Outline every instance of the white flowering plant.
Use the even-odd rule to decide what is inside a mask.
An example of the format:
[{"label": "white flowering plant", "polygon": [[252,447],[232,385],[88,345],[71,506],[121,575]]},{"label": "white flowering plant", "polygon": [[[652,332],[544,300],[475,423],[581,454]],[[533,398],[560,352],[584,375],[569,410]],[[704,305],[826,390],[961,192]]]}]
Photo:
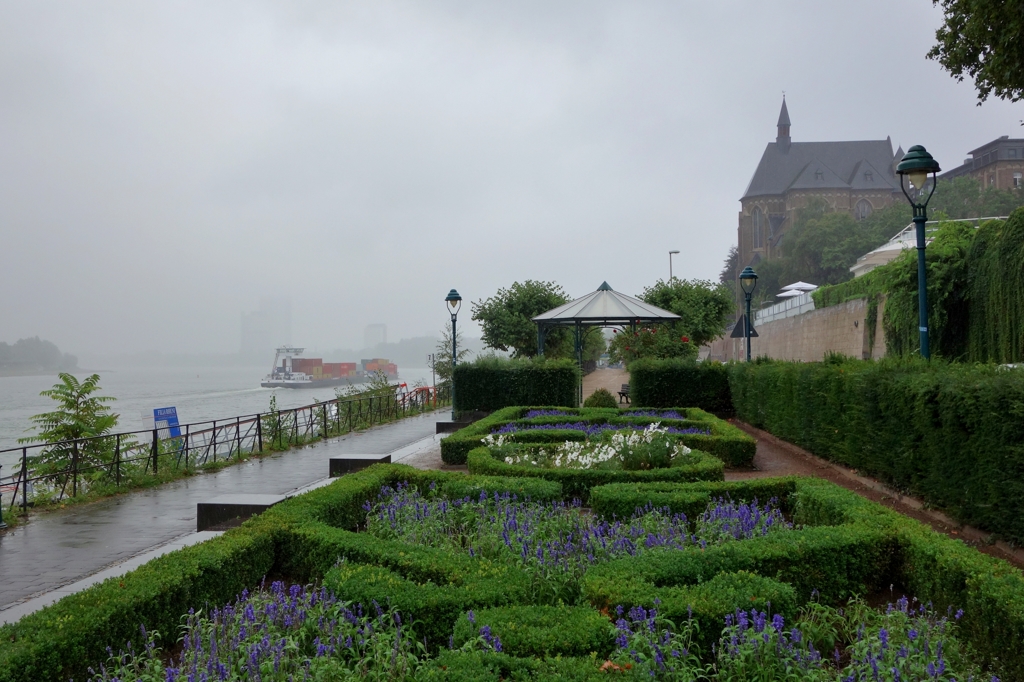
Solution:
[{"label": "white flowering plant", "polygon": [[545,468],[569,468],[580,469],[597,468],[631,470],[642,470],[667,467],[689,462],[692,458],[690,449],[678,440],[668,435],[668,430],[655,423],[641,430],[623,430],[602,433],[598,438],[582,441],[567,441],[552,448],[538,448],[510,444],[507,434],[491,435],[484,438],[484,442],[490,449],[492,457],[510,464],[527,465]]}]

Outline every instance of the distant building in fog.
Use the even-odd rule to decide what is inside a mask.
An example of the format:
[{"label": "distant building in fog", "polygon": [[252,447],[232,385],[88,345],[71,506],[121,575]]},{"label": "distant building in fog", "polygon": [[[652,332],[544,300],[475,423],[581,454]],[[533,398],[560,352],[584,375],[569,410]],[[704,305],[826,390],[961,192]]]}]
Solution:
[{"label": "distant building in fog", "polygon": [[241,332],[240,355],[256,359],[272,359],[275,348],[292,343],[291,334],[292,318],[290,301],[284,299],[262,298],[258,310],[241,315]]},{"label": "distant building in fog", "polygon": [[784,99],[777,125],[777,141],[768,144],[741,201],[738,225],[738,270],[780,256],[785,235],[794,221],[797,212],[815,198],[824,200],[832,210],[848,212],[860,220],[902,198],[895,168],[903,156],[902,148],[893,153],[891,139],[858,141],[794,142],[790,135],[791,122]]},{"label": "distant building in fog", "polygon": [[374,348],[379,344],[387,343],[387,324],[379,323],[367,325],[364,331],[364,348]]},{"label": "distant building in fog", "polygon": [[970,158],[965,159],[962,165],[939,175],[939,179],[952,179],[964,176],[975,178],[983,188],[993,187],[999,189],[1018,189],[1024,186],[1024,139],[1012,139],[1005,135],[970,152]]}]

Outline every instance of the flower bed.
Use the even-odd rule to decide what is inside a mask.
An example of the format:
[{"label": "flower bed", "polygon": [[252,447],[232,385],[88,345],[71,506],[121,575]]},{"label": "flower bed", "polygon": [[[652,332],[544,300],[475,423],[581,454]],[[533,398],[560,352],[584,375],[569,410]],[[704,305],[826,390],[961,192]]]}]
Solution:
[{"label": "flower bed", "polygon": [[701,410],[694,408],[675,408],[667,410],[622,410],[602,408],[511,407],[500,410],[485,418],[452,434],[443,440],[441,446],[443,460],[448,464],[463,464],[467,462],[469,451],[480,446],[487,435],[515,433],[515,442],[534,445],[580,441],[611,431],[643,428],[657,423],[688,447],[708,453],[722,460],[726,466],[748,466],[756,450],[756,441],[736,427]]},{"label": "flower bed", "polygon": [[[484,479],[445,472],[423,472],[399,465],[378,465],[278,505],[218,539],[163,556],[136,570],[72,596],[0,630],[0,681],[83,679],[108,658],[106,647],[132,640],[137,652],[147,651],[140,624],[165,635],[160,642],[172,645],[182,621],[206,640],[229,604],[234,614],[245,614],[243,588],[267,642],[250,628],[242,638],[238,619],[221,629],[256,652],[262,680],[280,679],[273,666],[325,666],[322,679],[345,679],[364,669],[370,679],[605,679],[611,673],[630,679],[779,679],[833,680],[871,670],[873,665],[898,667],[903,679],[926,679],[930,664],[942,679],[964,680],[975,672],[961,645],[970,644],[980,661],[1000,661],[1008,679],[1024,679],[1024,578],[1019,571],[827,482],[798,478],[737,482],[623,483],[590,489],[591,513],[565,500],[556,483],[529,477]],[[932,607],[895,603],[891,611],[868,609],[857,597],[887,593],[893,583]],[[293,584],[322,583],[316,593],[279,586],[259,595],[254,589],[266,574],[285,577]],[[196,648],[192,634],[174,654],[202,673],[211,657],[188,658]],[[351,649],[339,628],[368,628],[379,636]],[[348,624],[312,628],[314,607],[326,609]],[[236,654],[232,679],[245,679]]]}]

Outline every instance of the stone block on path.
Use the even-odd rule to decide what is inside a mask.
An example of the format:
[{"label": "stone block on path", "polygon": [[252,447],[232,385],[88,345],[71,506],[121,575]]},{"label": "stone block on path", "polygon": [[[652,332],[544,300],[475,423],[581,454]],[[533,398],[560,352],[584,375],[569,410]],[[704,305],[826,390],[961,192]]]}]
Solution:
[{"label": "stone block on path", "polygon": [[197,503],[197,531],[204,531],[214,529],[221,530],[239,525],[246,520],[261,513],[272,506],[286,499],[286,495],[258,494],[227,494],[216,497],[208,502]]},{"label": "stone block on path", "polygon": [[377,463],[391,463],[391,454],[349,454],[343,456],[331,457],[329,463],[329,477],[336,477],[361,470]]}]

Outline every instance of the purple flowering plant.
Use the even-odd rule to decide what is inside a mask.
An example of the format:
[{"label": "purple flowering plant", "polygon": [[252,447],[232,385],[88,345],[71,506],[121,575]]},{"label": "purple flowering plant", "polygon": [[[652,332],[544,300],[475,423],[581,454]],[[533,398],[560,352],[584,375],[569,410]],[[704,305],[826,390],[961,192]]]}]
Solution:
[{"label": "purple flowering plant", "polygon": [[[634,556],[653,550],[676,550],[749,538],[788,528],[773,500],[763,507],[719,500],[704,514],[716,524],[706,531],[699,519],[694,527],[685,515],[651,507],[640,509],[628,520],[610,522],[590,515],[578,502],[537,503],[506,493],[446,500],[429,491],[427,495],[406,484],[383,487],[375,504],[367,503],[366,531],[380,538],[465,552],[476,557],[518,565],[532,578],[538,603],[581,603],[581,579],[589,566],[619,557]],[[733,530],[727,533],[719,530],[724,524]],[[765,519],[776,519],[766,526]],[[735,517],[729,524],[730,513]]]},{"label": "purple flowering plant", "polygon": [[712,679],[731,682],[751,682],[765,680],[795,680],[839,682],[914,682],[928,680],[948,682],[998,682],[998,677],[982,675],[955,634],[955,623],[962,615],[962,610],[941,619],[930,607],[902,597],[882,610],[872,608],[859,599],[852,599],[845,608],[826,607],[813,600],[802,609],[795,623],[791,627],[780,614],[771,615],[767,612],[738,610],[726,618],[725,628],[715,648]]},{"label": "purple flowering plant", "polygon": [[141,629],[146,648],[138,653],[130,646],[116,655],[109,647],[110,661],[91,677],[91,682],[199,682],[261,680],[265,682],[338,679],[366,679],[413,680],[426,652],[424,646],[412,637],[412,624],[403,621],[398,611],[381,609],[375,602],[370,609],[340,601],[325,588],[304,587],[275,582],[269,588],[243,592],[235,602],[205,613],[190,610],[183,621],[180,653],[171,657],[158,646],[159,633]]},{"label": "purple flowering plant", "polygon": [[604,669],[627,670],[643,678],[680,682],[693,682],[706,679],[707,668],[703,666],[691,643],[697,628],[697,622],[690,617],[677,628],[672,622],[658,614],[659,600],[655,600],[654,608],[647,609],[638,605],[627,610],[621,605],[616,608],[615,627],[615,649]]},{"label": "purple flowering plant", "polygon": [[659,410],[649,409],[647,410],[634,410],[623,413],[623,416],[630,417],[647,417],[663,419],[678,419],[680,420],[687,419],[687,417],[675,410]]},{"label": "purple flowering plant", "polygon": [[531,419],[540,417],[563,416],[568,416],[576,414],[570,411],[555,409],[533,409],[528,411],[527,411],[523,417],[525,419]]},{"label": "purple flowering plant", "polygon": [[[585,421],[550,423],[540,424],[525,424],[510,422],[496,429],[492,430],[491,434],[509,434],[527,431],[563,430],[581,431],[588,437],[594,437],[610,431],[634,431],[643,430],[642,426],[623,424],[598,423]],[[711,431],[705,428],[668,426],[664,427],[667,433],[674,435],[711,435]]]}]

